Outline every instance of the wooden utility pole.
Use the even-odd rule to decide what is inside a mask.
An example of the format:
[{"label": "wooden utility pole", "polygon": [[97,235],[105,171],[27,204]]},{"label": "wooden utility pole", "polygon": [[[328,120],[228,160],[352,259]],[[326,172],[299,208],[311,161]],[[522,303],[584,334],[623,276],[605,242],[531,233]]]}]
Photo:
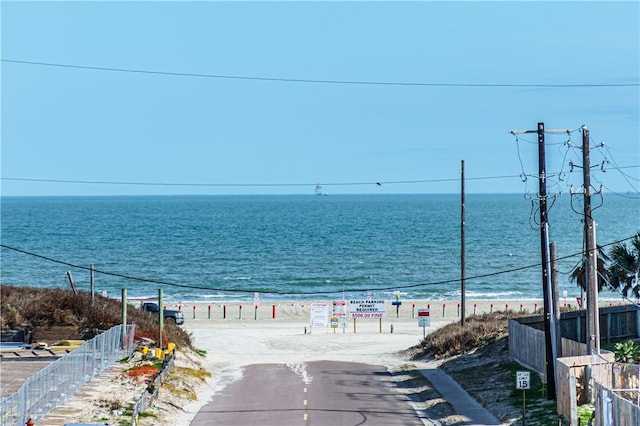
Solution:
[{"label": "wooden utility pole", "polygon": [[584,261],[583,265],[587,291],[587,347],[589,355],[600,353],[600,336],[598,298],[597,255],[595,237],[595,224],[592,217],[591,200],[590,163],[589,130],[583,125],[582,130],[583,182],[584,216],[584,236],[585,246]]},{"label": "wooden utility pole", "polygon": [[539,122],[536,130],[513,130],[508,133],[515,135],[526,133],[537,133],[538,139],[539,177],[539,191],[538,195],[540,216],[540,228],[542,275],[544,311],[545,351],[547,386],[548,390],[547,397],[551,400],[556,398],[555,374],[555,361],[557,357],[556,344],[556,317],[554,313],[554,305],[553,301],[554,295],[552,291],[548,227],[547,194],[545,154],[545,133],[563,134],[572,132],[569,130],[545,130],[544,123]]},{"label": "wooden utility pole", "polygon": [[562,357],[562,342],[560,322],[561,318],[559,298],[558,269],[556,249],[556,244],[552,241],[549,248],[551,260],[551,272],[552,290],[553,310],[555,317],[555,339],[556,357]]},{"label": "wooden utility pole", "polygon": [[552,316],[552,296],[551,291],[548,222],[547,197],[546,171],[545,152],[545,136],[544,123],[539,122],[537,130],[538,140],[539,172],[539,199],[540,221],[542,274],[543,287],[544,321],[546,354],[546,376],[548,392],[548,399],[552,400],[556,398],[555,385],[555,355],[554,353],[555,339],[551,336],[554,331],[551,325]]},{"label": "wooden utility pole", "polygon": [[466,299],[465,278],[465,178],[464,159],[461,162],[461,325],[464,326],[466,314],[465,313]]}]

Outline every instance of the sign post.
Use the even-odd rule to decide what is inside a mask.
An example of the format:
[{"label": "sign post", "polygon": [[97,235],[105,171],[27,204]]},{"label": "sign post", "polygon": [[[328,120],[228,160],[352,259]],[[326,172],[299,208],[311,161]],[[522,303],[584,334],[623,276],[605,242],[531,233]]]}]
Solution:
[{"label": "sign post", "polygon": [[400,307],[402,303],[400,299],[400,292],[398,291],[396,291],[395,296],[396,296],[396,300],[394,301],[392,301],[392,305],[396,307],[396,317],[399,318],[399,307]]},{"label": "sign post", "polygon": [[[346,320],[346,303],[345,299],[340,301],[333,301],[333,307],[332,318],[335,318],[339,323],[343,330],[345,334],[347,325]],[[338,326],[334,327],[337,328]],[[335,328],[334,331],[335,333]]]},{"label": "sign post", "polygon": [[257,320],[257,313],[260,301],[260,297],[258,292],[255,292],[254,295],[254,320]]},{"label": "sign post", "polygon": [[516,385],[517,389],[522,389],[523,393],[523,413],[522,417],[523,421],[522,422],[523,426],[526,424],[526,403],[525,398],[526,390],[530,388],[530,371],[516,371]]},{"label": "sign post", "polygon": [[310,332],[314,326],[321,327],[328,327],[328,303],[312,303],[310,310]]},{"label": "sign post", "polygon": [[386,305],[384,300],[374,300],[369,299],[365,300],[349,300],[349,315],[354,321],[354,335],[356,332],[356,319],[360,318],[365,319],[371,319],[378,318],[380,321],[380,329],[381,327],[381,322],[385,315]]},{"label": "sign post", "polygon": [[418,309],[418,326],[423,328],[423,340],[426,336],[426,327],[430,327],[430,309]]}]

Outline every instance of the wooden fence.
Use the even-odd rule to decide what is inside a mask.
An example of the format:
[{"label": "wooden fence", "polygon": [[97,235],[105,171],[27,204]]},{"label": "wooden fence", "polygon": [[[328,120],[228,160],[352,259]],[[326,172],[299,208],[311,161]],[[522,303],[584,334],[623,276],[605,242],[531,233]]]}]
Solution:
[{"label": "wooden fence", "polygon": [[[599,423],[597,424],[637,425],[640,408],[625,398],[622,389],[638,389],[637,398],[640,402],[640,372],[626,367],[622,364],[614,364],[614,353],[602,350],[600,355],[587,356],[587,345],[575,340],[579,339],[584,343],[586,335],[584,331],[585,315],[583,311],[563,313],[560,323],[562,339],[562,357],[556,361],[556,385],[557,409],[573,426],[577,425],[577,406],[591,400],[601,399],[600,403],[613,419],[613,423]],[[542,316],[509,320],[509,351],[512,358],[521,364],[537,372],[546,383],[544,322]],[[602,341],[610,342],[636,338],[640,329],[640,310],[634,306],[618,306],[600,309],[601,331]],[[602,394],[608,395],[603,399]]]}]

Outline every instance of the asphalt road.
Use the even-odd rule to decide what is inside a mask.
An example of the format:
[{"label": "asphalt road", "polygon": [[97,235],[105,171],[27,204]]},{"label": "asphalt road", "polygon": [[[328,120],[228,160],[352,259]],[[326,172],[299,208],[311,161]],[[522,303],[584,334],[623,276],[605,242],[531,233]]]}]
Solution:
[{"label": "asphalt road", "polygon": [[249,365],[245,368],[242,378],[231,383],[213,397],[212,401],[203,407],[191,422],[192,426],[223,425],[227,426],[266,425],[288,426],[297,425],[339,425],[343,426],[356,425],[406,426],[424,425],[409,403],[406,396],[398,392],[391,376],[383,366],[331,361],[318,361],[295,367],[278,364]]}]

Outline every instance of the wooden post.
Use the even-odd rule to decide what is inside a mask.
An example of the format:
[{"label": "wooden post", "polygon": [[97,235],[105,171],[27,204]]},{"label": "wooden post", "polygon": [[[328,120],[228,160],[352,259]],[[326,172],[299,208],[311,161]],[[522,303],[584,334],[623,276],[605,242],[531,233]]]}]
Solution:
[{"label": "wooden post", "polygon": [[69,280],[70,284],[71,287],[74,294],[77,294],[77,292],[74,281],[71,271],[67,271],[66,274]]},{"label": "wooden post", "polygon": [[555,242],[551,242],[549,247],[550,251],[551,265],[552,298],[553,304],[553,313],[555,317],[555,320],[553,324],[554,328],[555,350],[556,358],[562,357],[561,319],[558,276],[558,270],[556,248]]},{"label": "wooden post", "polygon": [[159,329],[159,337],[158,348],[162,349],[163,345],[163,338],[164,318],[163,291],[161,287],[158,291],[158,307]]},{"label": "wooden post", "polygon": [[95,306],[94,305],[95,298],[94,273],[94,266],[92,263],[90,266],[90,293],[91,307]]},{"label": "wooden post", "polygon": [[585,251],[583,265],[587,291],[587,320],[586,324],[587,336],[587,355],[600,354],[600,335],[598,289],[597,264],[597,250],[595,228],[595,223],[592,216],[591,196],[590,161],[589,130],[583,126],[582,131],[583,183],[584,192],[583,196],[584,208],[584,231]]},{"label": "wooden post", "polygon": [[127,305],[128,307],[127,298],[127,289],[123,288],[121,291],[121,306],[122,312],[121,316],[122,324],[122,349],[126,349],[127,337]]},{"label": "wooden post", "polygon": [[466,314],[465,310],[466,298],[465,279],[466,281],[465,272],[465,176],[464,159],[461,162],[461,310],[461,326],[465,326],[465,318]]}]

